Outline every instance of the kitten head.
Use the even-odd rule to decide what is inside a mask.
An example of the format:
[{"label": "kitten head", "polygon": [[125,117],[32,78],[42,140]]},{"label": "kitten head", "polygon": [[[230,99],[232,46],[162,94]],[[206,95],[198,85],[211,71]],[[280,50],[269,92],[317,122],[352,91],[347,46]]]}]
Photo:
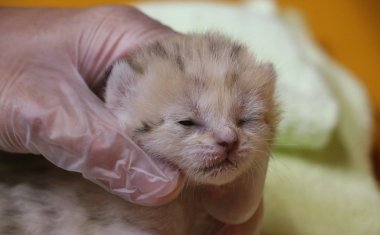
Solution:
[{"label": "kitten head", "polygon": [[143,149],[149,154],[179,167],[189,179],[195,182],[220,185],[230,182],[248,170],[265,171],[270,149],[275,130],[275,106],[273,97],[275,82],[275,74],[271,64],[258,64],[245,47],[218,34],[199,34],[194,35],[180,36],[156,42],[141,49],[131,56],[115,63],[110,73],[105,99],[108,108],[117,116],[123,130]]}]

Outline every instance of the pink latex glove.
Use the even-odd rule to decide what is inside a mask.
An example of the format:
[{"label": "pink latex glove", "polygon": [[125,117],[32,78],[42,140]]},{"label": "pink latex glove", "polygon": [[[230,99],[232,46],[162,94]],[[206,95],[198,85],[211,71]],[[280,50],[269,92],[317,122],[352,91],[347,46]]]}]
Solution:
[{"label": "pink latex glove", "polygon": [[102,7],[77,9],[52,9],[0,8],[0,149],[10,152],[40,154],[56,165],[64,169],[81,173],[85,177],[113,193],[131,202],[144,205],[161,205],[174,199],[182,189],[182,178],[176,169],[171,169],[149,157],[127,137],[118,131],[116,118],[105,108],[104,104],[93,92],[103,84],[102,77],[108,65],[118,58],[144,43],[174,34],[169,28],[151,19],[132,7],[118,6],[106,6]]}]

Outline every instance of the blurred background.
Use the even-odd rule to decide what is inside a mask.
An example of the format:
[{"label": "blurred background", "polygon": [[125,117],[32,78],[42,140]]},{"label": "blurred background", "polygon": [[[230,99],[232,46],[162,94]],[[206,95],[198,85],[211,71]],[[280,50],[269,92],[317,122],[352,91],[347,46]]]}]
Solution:
[{"label": "blurred background", "polygon": [[[286,7],[291,6],[302,10],[317,39],[324,48],[365,82],[370,91],[375,105],[380,109],[380,70],[379,66],[380,58],[380,0],[366,0],[362,1],[354,0],[320,0],[316,1],[300,0],[278,0],[281,6]],[[142,2],[145,0],[70,0],[60,1],[38,0],[2,0],[0,5],[9,6],[68,6],[72,7],[111,3],[131,3]],[[213,2],[235,3],[244,2],[240,0],[214,0]]]},{"label": "blurred background", "polygon": [[[357,76],[366,86],[371,97],[374,109],[377,126],[377,132],[376,145],[378,150],[380,146],[380,62],[380,0],[366,0],[362,1],[354,0],[320,0],[316,1],[308,0],[277,0],[282,7],[294,7],[302,11],[317,40],[327,52]],[[98,4],[117,3],[135,3],[142,2],[145,0],[137,0],[133,1],[123,0],[71,0],[59,1],[37,0],[1,0],[0,5],[5,6],[29,6],[72,7],[89,6]],[[237,4],[243,2],[238,0],[215,0],[211,2],[220,2],[233,4]],[[375,149],[374,154],[374,160],[380,170],[380,158],[378,153]]]}]

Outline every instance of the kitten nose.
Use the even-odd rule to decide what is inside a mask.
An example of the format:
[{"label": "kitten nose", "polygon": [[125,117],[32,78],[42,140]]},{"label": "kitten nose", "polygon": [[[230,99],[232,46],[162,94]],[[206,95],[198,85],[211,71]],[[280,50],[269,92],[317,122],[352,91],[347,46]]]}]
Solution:
[{"label": "kitten nose", "polygon": [[227,153],[234,151],[237,148],[238,144],[238,138],[237,134],[234,130],[230,129],[226,129],[228,130],[224,130],[214,135],[217,145],[218,145],[224,148]]}]

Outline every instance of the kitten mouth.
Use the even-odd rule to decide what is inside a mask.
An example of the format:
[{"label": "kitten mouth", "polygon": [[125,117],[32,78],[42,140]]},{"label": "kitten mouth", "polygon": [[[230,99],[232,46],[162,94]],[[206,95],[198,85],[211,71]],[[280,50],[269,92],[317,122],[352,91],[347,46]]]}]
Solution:
[{"label": "kitten mouth", "polygon": [[227,158],[228,159],[226,159],[222,161],[208,166],[200,169],[201,172],[206,174],[210,174],[211,176],[215,176],[219,174],[234,170],[238,168],[238,167],[236,162],[233,162]]}]

